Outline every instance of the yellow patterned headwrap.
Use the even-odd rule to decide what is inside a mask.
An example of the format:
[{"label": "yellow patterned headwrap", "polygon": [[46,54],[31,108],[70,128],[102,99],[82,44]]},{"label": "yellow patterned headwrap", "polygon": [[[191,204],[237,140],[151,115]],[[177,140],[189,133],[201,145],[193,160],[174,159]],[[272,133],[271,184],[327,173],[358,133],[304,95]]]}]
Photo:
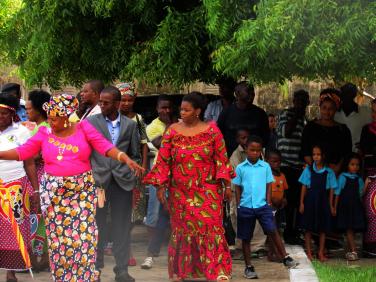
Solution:
[{"label": "yellow patterned headwrap", "polygon": [[49,102],[47,102],[43,105],[43,109],[47,112],[47,115],[54,116],[58,116],[62,117],[69,116],[75,112],[78,108],[79,104],[78,99],[72,95],[65,93],[57,96],[52,96]]}]

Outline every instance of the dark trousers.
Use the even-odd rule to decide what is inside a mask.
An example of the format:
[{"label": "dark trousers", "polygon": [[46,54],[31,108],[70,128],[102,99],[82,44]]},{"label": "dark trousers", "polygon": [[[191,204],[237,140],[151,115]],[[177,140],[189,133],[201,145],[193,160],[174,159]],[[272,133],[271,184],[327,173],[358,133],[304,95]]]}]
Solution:
[{"label": "dark trousers", "polygon": [[169,220],[170,220],[168,211],[165,210],[162,205],[160,207],[158,220],[156,225],[155,230],[151,239],[148,246],[148,256],[155,257],[159,255],[161,247],[164,241],[167,228],[169,227]]},{"label": "dark trousers", "polygon": [[288,242],[297,238],[299,234],[298,218],[299,214],[298,213],[300,202],[301,189],[301,185],[298,180],[302,173],[302,169],[298,169],[290,167],[281,167],[281,171],[284,173],[288,184],[288,188],[285,192],[286,194],[287,206],[285,207],[286,223],[286,227],[284,231],[284,239]]},{"label": "dark trousers", "polygon": [[97,260],[97,264],[104,261],[104,249],[108,233],[106,220],[108,211],[110,212],[111,224],[111,237],[113,240],[113,244],[112,251],[114,255],[116,265],[114,269],[115,274],[117,274],[128,271],[128,262],[130,255],[130,240],[132,203],[132,191],[124,191],[113,179],[110,185],[106,190],[106,200],[104,208],[98,208],[96,217],[99,233]]}]

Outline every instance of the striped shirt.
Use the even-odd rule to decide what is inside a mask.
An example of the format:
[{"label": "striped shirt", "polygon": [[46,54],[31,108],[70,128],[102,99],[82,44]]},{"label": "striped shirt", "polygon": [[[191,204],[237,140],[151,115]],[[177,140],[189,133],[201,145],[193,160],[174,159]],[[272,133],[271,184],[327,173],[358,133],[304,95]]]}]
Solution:
[{"label": "striped shirt", "polygon": [[301,145],[302,133],[307,121],[305,117],[298,118],[297,124],[290,137],[286,137],[285,131],[285,127],[288,121],[296,115],[293,109],[287,109],[282,111],[278,117],[277,134],[278,138],[277,145],[278,150],[281,152],[282,157],[282,161],[281,166],[287,166],[297,168],[301,168],[304,163],[301,154]]}]

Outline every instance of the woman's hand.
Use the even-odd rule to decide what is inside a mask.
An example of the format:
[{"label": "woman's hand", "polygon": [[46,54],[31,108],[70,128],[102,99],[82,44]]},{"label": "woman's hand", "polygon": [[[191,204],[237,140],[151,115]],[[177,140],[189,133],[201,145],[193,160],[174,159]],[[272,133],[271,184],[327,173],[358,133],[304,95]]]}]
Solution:
[{"label": "woman's hand", "polygon": [[39,192],[34,192],[31,196],[30,198],[31,204],[37,212],[38,211],[40,210],[40,197]]},{"label": "woman's hand", "polygon": [[143,175],[145,171],[146,170],[134,161],[132,160],[128,157],[127,159],[126,157],[125,163],[130,169],[130,170],[134,172],[137,177],[138,175],[138,177]]},{"label": "woman's hand", "polygon": [[225,188],[225,193],[224,197],[227,202],[231,202],[232,198],[232,190],[229,188]]},{"label": "woman's hand", "polygon": [[165,209],[166,210],[168,210],[167,204],[166,193],[166,189],[164,188],[157,188],[157,197],[158,199]]}]

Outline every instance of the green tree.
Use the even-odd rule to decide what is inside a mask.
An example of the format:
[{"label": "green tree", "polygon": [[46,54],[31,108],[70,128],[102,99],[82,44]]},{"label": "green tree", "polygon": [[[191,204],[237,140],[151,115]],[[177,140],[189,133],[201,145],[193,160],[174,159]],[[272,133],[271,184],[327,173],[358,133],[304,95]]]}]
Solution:
[{"label": "green tree", "polygon": [[[231,39],[224,41],[214,53],[215,66],[216,70],[230,76],[239,77],[243,76],[258,84],[275,81],[280,82],[297,76],[302,78],[313,79],[329,78],[336,81],[351,80],[355,78],[360,78],[371,82],[376,80],[376,2],[361,0],[297,0],[293,1],[287,0],[271,1],[263,0],[257,5],[255,18],[251,18],[243,21],[234,32]],[[215,35],[226,33],[226,22],[226,14],[221,14],[225,19],[216,23],[210,30]],[[213,18],[221,11],[213,12]],[[213,2],[222,2],[219,0],[213,0]]]},{"label": "green tree", "polygon": [[[215,12],[217,8],[207,1],[194,0],[190,1],[170,0],[90,0],[23,0],[23,6],[10,21],[11,28],[8,32],[5,44],[12,62],[20,66],[22,74],[28,84],[41,84],[46,83],[56,88],[65,83],[76,85],[89,78],[98,78],[108,81],[118,78],[137,79],[151,83],[169,83],[177,87],[196,80],[214,82],[220,74],[214,70],[211,54],[218,44],[217,38],[208,33],[208,27],[216,25],[214,17],[208,22],[207,5]],[[237,2],[247,9],[229,10],[234,17],[228,21],[228,28],[232,27],[245,15],[249,16],[253,1],[241,0],[239,1],[223,1],[228,6],[233,2]],[[222,34],[218,38],[225,38]]]},{"label": "green tree", "polygon": [[[23,4],[4,20],[0,11],[0,44],[12,63],[20,66],[21,74],[29,85],[47,83],[54,88],[66,83],[77,85],[87,79],[98,78],[108,82],[117,79],[137,79],[153,84],[171,84],[178,87],[196,80],[214,83],[219,76],[246,77],[255,83],[290,80],[293,76],[311,79],[320,78],[332,78],[337,80],[357,77],[375,81],[376,2],[363,0],[292,0],[194,0],[190,1],[168,0],[18,0]],[[0,0],[0,3],[11,3],[13,0]]]}]

